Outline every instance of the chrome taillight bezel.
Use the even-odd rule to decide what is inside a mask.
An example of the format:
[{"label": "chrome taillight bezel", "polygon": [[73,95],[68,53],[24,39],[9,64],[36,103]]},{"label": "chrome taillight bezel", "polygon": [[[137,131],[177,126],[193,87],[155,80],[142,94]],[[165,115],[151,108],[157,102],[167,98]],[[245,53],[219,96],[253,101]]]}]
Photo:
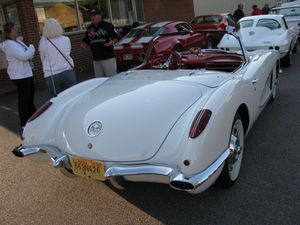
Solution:
[{"label": "chrome taillight bezel", "polygon": [[211,110],[207,109],[203,109],[199,111],[195,117],[191,126],[189,134],[189,137],[193,139],[196,138],[203,132],[207,125],[210,119],[212,114]]},{"label": "chrome taillight bezel", "polygon": [[52,104],[51,100],[48,100],[29,118],[28,122],[30,122],[34,120],[44,113],[53,103]]}]

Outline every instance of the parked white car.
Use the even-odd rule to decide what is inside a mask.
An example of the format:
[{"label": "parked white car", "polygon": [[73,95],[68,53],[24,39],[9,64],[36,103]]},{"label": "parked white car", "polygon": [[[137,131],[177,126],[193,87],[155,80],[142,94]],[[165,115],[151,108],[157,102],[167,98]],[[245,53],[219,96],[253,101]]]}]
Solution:
[{"label": "parked white car", "polygon": [[[267,103],[275,99],[279,66],[279,55],[277,51],[246,52],[242,47],[238,52],[196,48],[180,53],[173,52],[167,57],[163,67],[174,70],[151,69],[147,70],[134,70],[122,73],[110,78],[96,78],[78,84],[61,93],[44,104],[31,118],[25,126],[22,146],[15,148],[12,153],[20,157],[50,158],[54,167],[59,168],[68,176],[84,176],[99,180],[110,180],[113,185],[120,188],[120,178],[129,181],[155,182],[168,184],[173,188],[191,193],[199,193],[205,190],[218,179],[218,183],[226,187],[231,186],[238,178],[244,150],[244,138]],[[181,69],[174,69],[180,65]]]},{"label": "parked white car", "polygon": [[[300,4],[296,5],[291,5],[272,8],[271,11],[274,14],[280,14],[285,16],[285,19],[289,27],[298,27],[298,31],[300,31],[300,8]],[[300,32],[298,34],[298,41],[300,41]]]},{"label": "parked white car", "polygon": [[[288,27],[283,15],[271,15],[267,15],[251,16],[240,19],[237,25],[237,34],[241,39],[247,51],[252,51],[262,49],[266,50],[269,49],[274,49],[279,51],[281,60],[281,65],[288,68],[291,64],[291,54],[297,52],[297,39],[299,31],[297,27]],[[236,43],[232,36],[225,35],[221,41],[218,46],[221,49],[229,49],[233,50],[239,48]]]},{"label": "parked white car", "polygon": [[300,0],[295,0],[293,1],[285,2],[281,4],[281,7],[291,6],[300,5]]}]

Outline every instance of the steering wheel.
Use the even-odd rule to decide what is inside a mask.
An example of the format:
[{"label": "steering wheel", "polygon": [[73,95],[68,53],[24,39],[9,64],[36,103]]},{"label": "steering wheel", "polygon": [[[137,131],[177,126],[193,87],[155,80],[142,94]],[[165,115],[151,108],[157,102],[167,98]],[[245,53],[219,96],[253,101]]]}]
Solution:
[{"label": "steering wheel", "polygon": [[182,57],[181,56],[178,52],[174,51],[167,51],[169,52],[165,52],[156,56],[151,59],[150,60],[150,68],[153,69],[161,69],[172,70],[181,69],[183,65]]},{"label": "steering wheel", "polygon": [[172,70],[181,69],[183,64],[182,58],[180,54],[179,53],[175,51],[171,51],[171,52],[161,54],[151,60],[150,63],[152,69],[165,69]]}]

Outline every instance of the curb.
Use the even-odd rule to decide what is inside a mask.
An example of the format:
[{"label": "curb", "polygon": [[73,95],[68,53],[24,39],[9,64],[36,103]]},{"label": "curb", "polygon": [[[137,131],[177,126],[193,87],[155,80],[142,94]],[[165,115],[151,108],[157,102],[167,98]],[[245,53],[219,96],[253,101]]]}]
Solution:
[{"label": "curb", "polygon": [[3,97],[13,95],[16,93],[16,90],[6,90],[4,91],[0,91],[0,97]]}]

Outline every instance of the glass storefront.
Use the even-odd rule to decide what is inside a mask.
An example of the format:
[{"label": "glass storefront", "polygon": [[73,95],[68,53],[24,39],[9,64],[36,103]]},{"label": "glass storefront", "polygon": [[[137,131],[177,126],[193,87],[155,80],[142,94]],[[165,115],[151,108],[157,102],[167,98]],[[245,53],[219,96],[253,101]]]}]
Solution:
[{"label": "glass storefront", "polygon": [[143,0],[52,0],[33,0],[34,5],[38,20],[40,29],[42,31],[44,21],[48,18],[53,18],[57,19],[63,28],[65,32],[68,32],[84,30],[90,23],[90,19],[88,15],[88,11],[90,8],[97,7],[101,9],[104,13],[105,20],[111,21],[114,25],[119,26],[131,24],[136,20],[143,21]]},{"label": "glass storefront", "polygon": [[116,25],[130,24],[134,21],[136,21],[136,15],[134,12],[131,0],[111,0],[112,19],[112,22]]}]

